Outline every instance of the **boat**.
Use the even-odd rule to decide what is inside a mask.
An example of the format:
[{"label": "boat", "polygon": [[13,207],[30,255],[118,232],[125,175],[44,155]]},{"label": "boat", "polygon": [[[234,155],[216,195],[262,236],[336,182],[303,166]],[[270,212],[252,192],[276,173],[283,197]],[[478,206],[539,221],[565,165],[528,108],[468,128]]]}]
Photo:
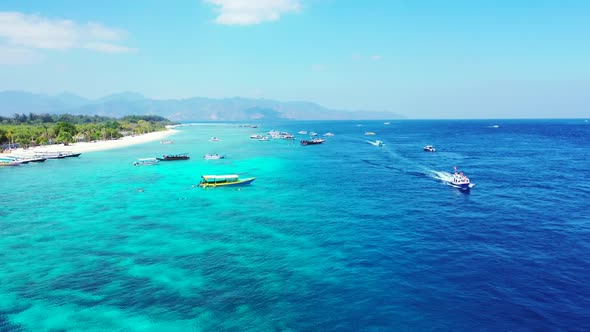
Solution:
[{"label": "boat", "polygon": [[384,125],[390,125],[390,122],[384,122]]},{"label": "boat", "polygon": [[0,158],[3,157],[11,158],[15,160],[16,161],[21,161],[22,164],[26,164],[32,162],[43,162],[47,160],[48,159],[36,156],[20,156],[6,155],[2,155],[4,156],[0,156]]},{"label": "boat", "polygon": [[36,155],[37,158],[52,159],[61,159],[65,158],[65,154],[64,156],[61,152],[37,152]]},{"label": "boat", "polygon": [[334,134],[330,132],[326,133],[322,136],[328,137],[330,137],[334,136]]},{"label": "boat", "polygon": [[144,166],[157,165],[159,162],[160,161],[156,158],[140,158],[132,164],[135,166]]},{"label": "boat", "polygon": [[309,135],[311,136],[315,136],[318,134],[315,132],[309,132]]},{"label": "boat", "polygon": [[432,145],[428,145],[424,147],[423,150],[427,152],[435,152],[436,150]]},{"label": "boat", "polygon": [[299,130],[298,134],[305,135],[307,134],[307,131],[302,131],[304,130],[300,131]]},{"label": "boat", "polygon": [[171,140],[162,140],[161,139],[160,144],[172,144],[175,143]]},{"label": "boat", "polygon": [[78,157],[82,154],[81,153],[65,152],[61,152],[60,151],[58,159],[60,157],[68,158],[73,157]]},{"label": "boat", "polygon": [[307,140],[301,140],[300,143],[302,145],[316,145],[321,144],[326,141],[324,139],[316,138],[315,139]]},{"label": "boat", "polygon": [[376,134],[377,133],[373,132],[367,131],[369,132],[365,132],[365,135],[371,136],[376,135]]},{"label": "boat", "polygon": [[156,159],[159,161],[169,161],[186,160],[190,159],[190,158],[187,153],[183,153],[181,154],[170,155],[166,154],[162,156],[164,157],[157,157]]},{"label": "boat", "polygon": [[291,140],[295,138],[293,135],[287,132],[282,132],[273,130],[267,133],[274,139],[286,139]]},{"label": "boat", "polygon": [[0,167],[3,166],[19,166],[24,163],[22,162],[24,161],[17,160],[13,158],[9,157],[0,157]]},{"label": "boat", "polygon": [[255,177],[240,179],[239,176],[234,174],[235,175],[203,175],[200,184],[199,182],[199,187],[207,188],[208,187],[213,187],[213,188],[221,186],[234,186],[245,185],[249,184],[255,180]]},{"label": "boat", "polygon": [[268,136],[264,136],[258,139],[260,141],[269,141],[269,137]]},{"label": "boat", "polygon": [[264,136],[257,134],[253,135],[251,135],[250,138],[252,139],[256,139],[258,140],[263,138]]},{"label": "boat", "polygon": [[214,160],[222,159],[226,158],[222,155],[216,154],[207,154],[203,156],[204,159],[209,160]]},{"label": "boat", "polygon": [[368,141],[368,142],[373,145],[379,147],[381,147],[385,145],[382,141],[378,140],[374,141],[376,142]]},{"label": "boat", "polygon": [[216,137],[212,137],[210,141],[214,142],[219,141],[220,141],[220,139]]},{"label": "boat", "polygon": [[463,172],[459,172],[455,166],[454,169],[455,171],[452,178],[450,182],[448,182],[449,184],[450,185],[454,187],[463,191],[468,191],[475,185],[470,182],[470,180]]}]

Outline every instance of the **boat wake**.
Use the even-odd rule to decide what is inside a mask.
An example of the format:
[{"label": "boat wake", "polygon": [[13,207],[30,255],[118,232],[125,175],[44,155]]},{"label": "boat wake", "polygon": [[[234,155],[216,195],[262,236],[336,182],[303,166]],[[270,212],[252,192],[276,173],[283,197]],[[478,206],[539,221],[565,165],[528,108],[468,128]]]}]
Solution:
[{"label": "boat wake", "polygon": [[429,170],[429,176],[434,179],[437,180],[447,183],[450,183],[453,179],[453,174],[448,172],[440,171]]}]

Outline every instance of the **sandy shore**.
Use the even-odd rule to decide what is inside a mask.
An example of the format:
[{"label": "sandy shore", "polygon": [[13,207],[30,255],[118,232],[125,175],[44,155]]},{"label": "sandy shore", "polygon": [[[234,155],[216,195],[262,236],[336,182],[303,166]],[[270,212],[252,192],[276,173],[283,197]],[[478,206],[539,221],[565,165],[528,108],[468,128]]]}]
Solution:
[{"label": "sandy shore", "polygon": [[28,149],[15,149],[10,153],[15,155],[24,154],[22,155],[31,154],[38,152],[49,152],[70,151],[74,153],[83,153],[121,148],[144,143],[161,140],[171,135],[175,134],[178,130],[169,128],[168,130],[155,132],[133,136],[126,136],[117,140],[113,140],[75,143],[65,146],[62,144],[58,144],[32,147]]}]

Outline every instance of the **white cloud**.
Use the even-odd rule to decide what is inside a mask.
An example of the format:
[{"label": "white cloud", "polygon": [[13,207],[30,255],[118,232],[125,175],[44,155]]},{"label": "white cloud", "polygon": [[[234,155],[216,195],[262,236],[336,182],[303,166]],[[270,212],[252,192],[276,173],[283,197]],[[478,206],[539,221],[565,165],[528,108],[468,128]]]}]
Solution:
[{"label": "white cloud", "polygon": [[132,52],[134,49],[117,44],[126,36],[125,31],[109,28],[97,23],[77,23],[73,21],[64,19],[53,19],[35,15],[29,15],[17,12],[0,12],[0,40],[4,45],[8,45],[40,49],[56,49],[61,50],[81,48],[110,53]]},{"label": "white cloud", "polygon": [[82,48],[84,48],[101,52],[106,53],[125,53],[134,52],[138,50],[136,49],[127,47],[113,44],[97,42],[91,42],[93,43],[88,43]]},{"label": "white cloud", "polygon": [[275,21],[280,19],[282,13],[297,12],[302,8],[299,0],[204,0],[219,7],[219,14],[216,19],[216,23],[228,25],[247,25],[258,24],[267,21]]},{"label": "white cloud", "polygon": [[40,60],[40,56],[31,50],[30,49],[0,45],[0,65],[24,65],[34,63]]}]

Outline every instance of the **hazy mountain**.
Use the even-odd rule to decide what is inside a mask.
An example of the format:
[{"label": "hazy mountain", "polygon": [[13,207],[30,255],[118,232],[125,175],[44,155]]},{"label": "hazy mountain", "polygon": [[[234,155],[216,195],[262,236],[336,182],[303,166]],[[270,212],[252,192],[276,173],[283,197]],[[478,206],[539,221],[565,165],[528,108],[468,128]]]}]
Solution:
[{"label": "hazy mountain", "polygon": [[54,96],[54,99],[58,100],[60,102],[64,105],[68,107],[79,107],[87,104],[91,102],[91,100],[79,96],[71,93],[65,92]]},{"label": "hazy mountain", "polygon": [[317,104],[309,102],[283,102],[266,99],[235,98],[217,99],[195,97],[186,99],[174,99],[160,100],[147,98],[141,94],[130,92],[118,93],[94,100],[90,100],[70,93],[64,93],[54,96],[50,96],[17,91],[0,92],[0,116],[10,116],[16,113],[63,113],[120,117],[126,115],[138,115],[153,114],[163,116],[174,121],[237,121],[290,119],[295,120],[330,120],[363,119],[388,119],[403,118],[399,115],[386,112],[348,111],[329,109]]}]

